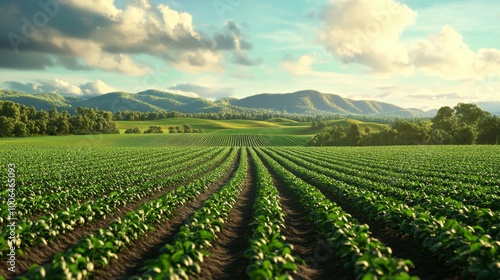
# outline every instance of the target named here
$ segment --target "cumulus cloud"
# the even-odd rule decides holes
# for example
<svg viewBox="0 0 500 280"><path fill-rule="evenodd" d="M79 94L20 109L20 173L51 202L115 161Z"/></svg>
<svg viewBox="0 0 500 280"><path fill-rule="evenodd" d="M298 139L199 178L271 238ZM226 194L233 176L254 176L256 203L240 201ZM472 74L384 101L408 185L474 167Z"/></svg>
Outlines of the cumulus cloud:
<svg viewBox="0 0 500 280"><path fill-rule="evenodd" d="M217 72L221 70L221 65L226 56L233 58L235 53L244 58L252 47L237 24L230 20L214 34L204 34L194 26L192 14L181 12L163 4L154 7L146 0L127 1L126 7L118 8L113 0L96 0L86 1L68 0L63 2L52 0L36 2L52 4L47 6L35 5L31 2L8 0L0 2L0 59L0 68L37 69L59 65L75 70L92 68L134 75L146 74L150 68L138 60L138 55L143 54L155 57L183 70L197 72ZM245 65L254 65L249 63L240 63L240 59L233 62ZM35 59L25 59L26 54Z"/></svg>
<svg viewBox="0 0 500 280"><path fill-rule="evenodd" d="M34 83L22 83L14 81L8 81L3 84L9 89L23 92L36 94L47 93L57 93L66 95L81 96L92 96L99 95L111 92L117 90L100 80L93 81L78 85L75 85L63 80L57 78L52 80L38 80Z"/></svg>
<svg viewBox="0 0 500 280"><path fill-rule="evenodd" d="M282 69L283 69L295 75L303 75L308 74L312 72L311 66L315 61L315 57L311 55L304 55L299 58L300 59L290 61L286 61L281 64Z"/></svg>
<svg viewBox="0 0 500 280"><path fill-rule="evenodd" d="M211 98L220 99L234 95L234 88L222 87L213 87L202 85L195 84L191 83L184 83L182 84L176 84L168 88L170 89L178 91L184 95L188 94L188 95L196 97Z"/></svg>
<svg viewBox="0 0 500 280"><path fill-rule="evenodd" d="M404 44L400 42L400 36L404 29L415 22L417 14L406 5L397 2L393 0L379 0L375 1L361 0L354 1L332 0L324 9L322 17L326 27L320 33L320 40L332 53L346 63L354 62L369 66L373 71L378 72L407 71L411 69L407 52Z"/></svg>
<svg viewBox="0 0 500 280"><path fill-rule="evenodd" d="M319 34L320 40L331 53L345 63L355 63L366 66L373 72L394 75L406 75L415 73L415 71L454 80L463 79L474 79L491 74L498 75L500 71L500 49L480 49L474 52L464 41L462 35L450 26L446 25L436 34L423 38L418 38L407 43L401 41L401 35L404 30L415 22L418 14L406 5L394 0L379 0L375 1L361 0L351 1L331 0L329 5L323 10L323 20L326 26Z"/></svg>

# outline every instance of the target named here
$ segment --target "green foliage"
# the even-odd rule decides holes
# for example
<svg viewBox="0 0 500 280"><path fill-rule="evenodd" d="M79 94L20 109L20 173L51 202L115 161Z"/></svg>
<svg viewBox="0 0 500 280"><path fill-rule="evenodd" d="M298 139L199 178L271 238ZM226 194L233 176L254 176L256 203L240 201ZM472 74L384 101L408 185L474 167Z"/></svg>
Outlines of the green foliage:
<svg viewBox="0 0 500 280"><path fill-rule="evenodd" d="M72 116L66 111L58 112L57 108L52 108L48 113L43 110L37 111L32 107L28 107L8 101L4 102L0 100L0 137L23 137L33 135L56 135L79 134L114 133L119 133L113 120L113 115L109 112L80 107L76 109L76 113Z"/></svg>
<svg viewBox="0 0 500 280"><path fill-rule="evenodd" d="M150 126L148 130L144 131L145 134L158 133L163 133L163 131L161 127L162 126Z"/></svg>
<svg viewBox="0 0 500 280"><path fill-rule="evenodd" d="M492 115L482 110L474 104L468 104L460 103L452 109L449 107L443 107L439 109L435 117L430 121L423 120L418 122L401 119L395 121L390 128L386 128L377 133L371 133L371 131L365 131L365 134L360 133L359 128L351 127L345 136L343 130L337 127L329 128L316 135L308 141L307 145L314 146L332 146L355 145L415 145L432 144L436 145L445 144L497 144L500 137L500 118Z"/></svg>
<svg viewBox="0 0 500 280"><path fill-rule="evenodd" d="M138 127L134 127L132 128L126 129L124 133L127 134L140 134L141 132L140 128Z"/></svg>

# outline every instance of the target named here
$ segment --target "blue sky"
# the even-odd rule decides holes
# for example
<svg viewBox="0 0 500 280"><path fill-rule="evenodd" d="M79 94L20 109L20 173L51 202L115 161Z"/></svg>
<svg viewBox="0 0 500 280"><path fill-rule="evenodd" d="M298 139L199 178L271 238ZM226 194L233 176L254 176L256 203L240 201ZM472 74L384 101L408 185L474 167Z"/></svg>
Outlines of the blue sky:
<svg viewBox="0 0 500 280"><path fill-rule="evenodd" d="M108 0L79 1L75 0L56 0L28 1L3 0L0 5L0 87L34 93L55 92L80 96L100 94L115 91L137 92L152 88L187 95L213 99L231 96L239 98L260 93L281 93L312 89L356 99L369 99L387 102L406 107L431 108L463 102L500 101L500 6L493 0L463 1L406 1L384 0L277 1L221 0L210 1Z"/></svg>

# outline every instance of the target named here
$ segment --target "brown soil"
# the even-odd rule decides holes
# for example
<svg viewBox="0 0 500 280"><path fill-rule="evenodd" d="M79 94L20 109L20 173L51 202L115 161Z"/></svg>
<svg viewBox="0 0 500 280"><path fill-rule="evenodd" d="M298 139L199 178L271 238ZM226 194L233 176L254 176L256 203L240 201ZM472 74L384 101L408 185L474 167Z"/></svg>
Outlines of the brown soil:
<svg viewBox="0 0 500 280"><path fill-rule="evenodd" d="M106 219L98 220L91 224L82 226L66 234L61 236L56 240L52 242L49 242L47 246L42 244L23 250L23 256L16 256L16 272L14 273L6 270L6 266L2 266L0 269L0 275L5 275L7 279L26 273L31 265L35 263L42 265L50 262L53 257L56 253L65 251L75 244L83 237L94 232L94 231L106 226L112 221L130 211L134 211L139 205L155 199L176 188L194 181L196 179L193 179L167 188L159 192L128 204L116 210L115 214L108 217ZM229 154L223 158L221 162L225 160Z"/></svg>
<svg viewBox="0 0 500 280"><path fill-rule="evenodd" d="M350 214L362 224L367 224L370 228L371 236L378 239L392 249L394 257L411 260L415 267L411 269L409 273L422 279L436 280L451 279L459 279L461 270L451 267L441 260L434 254L419 246L414 239L404 236L386 227L378 221L370 221L365 214L356 209L349 204L342 200L337 199L328 192L318 188L328 199L336 203L345 211ZM313 184L309 179L304 181Z"/></svg>
<svg viewBox="0 0 500 280"><path fill-rule="evenodd" d="M306 264L299 264L297 273L292 277L295 279L355 279L353 272L347 271L343 268L343 264L339 258L335 256L335 252L328 245L324 239L316 233L314 224L308 220L306 211L300 203L299 197L292 192L283 182L279 180L274 172L266 165L280 194L280 201L282 204L284 213L286 214L285 223L286 227L282 233L286 238L287 242L294 246L292 254L300 257Z"/></svg>
<svg viewBox="0 0 500 280"><path fill-rule="evenodd" d="M253 212L252 208L256 197L255 172L255 168L249 159L249 168L246 186L239 195L238 199L236 204L229 214L229 218L224 227L210 251L211 256L205 259L205 261L201 266L201 274L197 277L200 279L246 279L246 268L248 264L248 259L243 256L245 250L248 249L248 239L252 233L252 228L250 224L253 217Z"/></svg>
<svg viewBox="0 0 500 280"><path fill-rule="evenodd" d="M118 254L118 259L112 259L109 264L100 271L96 273L94 279L127 279L132 276L141 274L140 269L143 265L145 261L157 258L160 254L160 249L166 244L172 243L175 235L188 218L198 209L203 205L204 201L208 199L211 195L220 189L224 184L228 182L232 174L236 168L239 160L239 155L225 177L215 184L193 201L184 205L177 210L175 216L163 224L156 226L154 231L138 241L131 247L127 250Z"/></svg>
<svg viewBox="0 0 500 280"><path fill-rule="evenodd" d="M460 269L453 268L442 261L434 254L421 247L414 239L400 234L384 226L382 223L375 220L371 221L362 213L348 204L342 201L336 201L330 194L325 192L325 196L339 205L345 211L349 213L361 223L369 225L371 236L376 238L392 249L392 255L398 258L411 260L415 267L411 269L409 273L422 279L434 280L455 279L460 279Z"/></svg>

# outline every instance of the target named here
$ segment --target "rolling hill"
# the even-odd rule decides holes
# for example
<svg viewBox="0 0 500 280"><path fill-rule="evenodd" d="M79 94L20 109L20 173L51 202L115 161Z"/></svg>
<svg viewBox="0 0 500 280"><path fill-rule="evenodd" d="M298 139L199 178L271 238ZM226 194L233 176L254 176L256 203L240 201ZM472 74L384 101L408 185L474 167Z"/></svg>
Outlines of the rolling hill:
<svg viewBox="0 0 500 280"><path fill-rule="evenodd" d="M309 114L325 113L342 114L377 115L390 115L411 117L418 113L413 109L406 109L387 103L373 101L359 100L355 100L344 98L338 95L331 94L327 94L312 90L305 90L292 93L280 94L260 94L240 99L230 101L230 104L242 107L253 108L259 108L270 109L278 111L286 111L290 113ZM425 114L421 110L420 114Z"/></svg>
<svg viewBox="0 0 500 280"><path fill-rule="evenodd" d="M231 110L240 112L275 111L309 115L326 114L355 115L390 116L404 117L427 116L435 115L416 109L407 109L387 103L364 100L354 100L342 97L338 95L322 93L317 91L309 90L280 94L260 94L240 99L234 98L226 98L216 101L212 101L202 98L190 97L157 90L148 90L137 93L114 92L92 97L82 97L78 98L54 93L46 94L30 94L6 90L0 90L0 100L9 100L29 106L33 106L37 109L49 110L54 107L63 110L72 111L79 106L111 111L115 112L128 110L145 112L174 111L189 113L203 112L208 113L216 113Z"/></svg>

